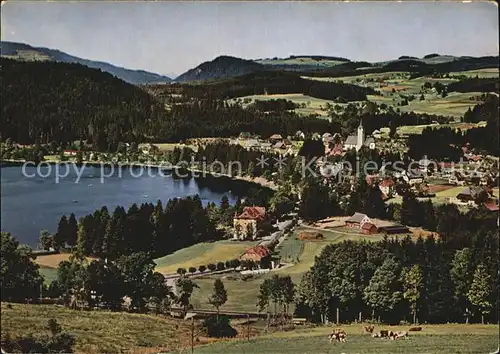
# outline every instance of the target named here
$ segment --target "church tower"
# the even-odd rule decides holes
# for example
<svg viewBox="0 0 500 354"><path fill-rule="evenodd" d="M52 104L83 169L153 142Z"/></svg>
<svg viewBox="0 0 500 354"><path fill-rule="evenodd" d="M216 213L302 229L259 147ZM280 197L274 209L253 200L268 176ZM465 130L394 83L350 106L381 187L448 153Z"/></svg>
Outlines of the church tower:
<svg viewBox="0 0 500 354"><path fill-rule="evenodd" d="M362 125L362 120L360 120L360 125L358 126L357 133L357 139L356 150L359 151L361 147L362 147L365 140L364 131L364 129Z"/></svg>

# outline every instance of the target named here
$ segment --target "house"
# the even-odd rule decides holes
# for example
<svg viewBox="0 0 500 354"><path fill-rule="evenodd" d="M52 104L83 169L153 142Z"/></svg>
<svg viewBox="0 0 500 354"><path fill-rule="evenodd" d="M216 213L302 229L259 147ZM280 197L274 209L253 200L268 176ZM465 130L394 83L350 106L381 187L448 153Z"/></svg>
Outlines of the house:
<svg viewBox="0 0 500 354"><path fill-rule="evenodd" d="M489 200L483 203L483 206L490 211L498 212L499 210L498 200L494 201L496 200L489 199Z"/></svg>
<svg viewBox="0 0 500 354"><path fill-rule="evenodd" d="M430 170L430 166L432 166L433 162L426 157L428 156L424 156L423 159L419 160L419 170L423 172L429 172Z"/></svg>
<svg viewBox="0 0 500 354"><path fill-rule="evenodd" d="M252 261L257 263L261 263L261 264L265 262L265 260L269 260L270 262L271 254L270 250L266 247L261 245L258 245L253 247L246 250L240 257L240 261Z"/></svg>
<svg viewBox="0 0 500 354"><path fill-rule="evenodd" d="M276 143L276 142L284 140L283 139L283 137L279 134L273 134L273 135L269 137L269 141L272 143Z"/></svg>
<svg viewBox="0 0 500 354"><path fill-rule="evenodd" d="M384 195L388 197L395 193L393 191L395 184L393 180L389 178L382 180L378 185L380 190Z"/></svg>
<svg viewBox="0 0 500 354"><path fill-rule="evenodd" d="M374 234L378 232L378 230L377 226L370 222L366 222L362 224L361 229L362 233L365 234Z"/></svg>
<svg viewBox="0 0 500 354"><path fill-rule="evenodd" d="M361 228L364 223L368 223L372 221L370 219L366 214L360 213L355 213L355 214L345 221L345 223L347 227L356 228Z"/></svg>
<svg viewBox="0 0 500 354"><path fill-rule="evenodd" d="M456 197L459 201L466 203L469 202L474 201L479 197L481 193L486 193L483 189L483 188L477 186L473 186L471 187L467 187L457 194Z"/></svg>
<svg viewBox="0 0 500 354"><path fill-rule="evenodd" d="M378 228L379 232L381 232L387 235L391 234L403 234L408 233L410 232L409 228L403 225L395 224L394 225L390 225L381 227Z"/></svg>
<svg viewBox="0 0 500 354"><path fill-rule="evenodd" d="M305 133L303 133L303 132L299 130L299 132L298 130L295 134L295 138L300 140L304 140L305 138Z"/></svg>
<svg viewBox="0 0 500 354"><path fill-rule="evenodd" d="M348 137L344 143L344 150L349 150L355 148L358 152L364 145L370 149L375 149L375 141L373 137L365 137L364 129L360 120L360 125L358 126L357 133L353 135L348 136Z"/></svg>
<svg viewBox="0 0 500 354"><path fill-rule="evenodd" d="M239 138L242 139L247 139L251 138L251 134L248 132L242 132L239 134Z"/></svg>
<svg viewBox="0 0 500 354"><path fill-rule="evenodd" d="M409 170L407 175L403 177L407 182L410 186L417 184L423 183L424 181L424 176L422 172L418 170L411 170L410 172Z"/></svg>
<svg viewBox="0 0 500 354"><path fill-rule="evenodd" d="M253 206L251 207L245 207L240 215L236 215L233 221L234 231L234 238L242 240L245 239L255 239L259 225L266 219L266 209L263 207L259 207Z"/></svg>
<svg viewBox="0 0 500 354"><path fill-rule="evenodd" d="M454 170L454 163L452 162L439 162L438 165L439 169L441 172L441 173L446 175L451 174Z"/></svg>
<svg viewBox="0 0 500 354"><path fill-rule="evenodd" d="M64 150L63 153L64 156L76 156L78 152L77 150Z"/></svg>
<svg viewBox="0 0 500 354"><path fill-rule="evenodd" d="M381 131L377 129L373 131L372 134L373 138L376 139L380 139L381 137Z"/></svg>

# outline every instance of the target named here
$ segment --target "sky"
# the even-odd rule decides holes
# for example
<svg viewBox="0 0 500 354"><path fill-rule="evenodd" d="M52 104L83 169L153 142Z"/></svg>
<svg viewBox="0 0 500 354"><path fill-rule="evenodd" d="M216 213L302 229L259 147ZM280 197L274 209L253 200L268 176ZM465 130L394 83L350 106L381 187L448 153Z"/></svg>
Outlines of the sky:
<svg viewBox="0 0 500 354"><path fill-rule="evenodd" d="M132 69L141 69L174 76L220 55L229 55L249 59L281 57L292 55L324 55L345 57L352 60L379 61L394 59L402 55L421 57L430 53L479 56L498 55L498 9L494 2L259 2L160 2L110 2L104 1L70 2L63 1L47 2L9 1L1 4L1 39L56 49L78 57L106 62Z"/></svg>

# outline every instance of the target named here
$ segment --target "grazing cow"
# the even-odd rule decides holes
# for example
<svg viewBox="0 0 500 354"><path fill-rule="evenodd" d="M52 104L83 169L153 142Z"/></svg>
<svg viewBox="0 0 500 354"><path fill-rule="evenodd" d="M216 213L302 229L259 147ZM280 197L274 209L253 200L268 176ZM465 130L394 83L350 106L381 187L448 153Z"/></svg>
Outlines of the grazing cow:
<svg viewBox="0 0 500 354"><path fill-rule="evenodd" d="M363 329L365 333L373 333L374 329L374 325L367 325L369 326L364 326Z"/></svg>
<svg viewBox="0 0 500 354"><path fill-rule="evenodd" d="M416 327L411 327L410 326L409 331L421 331L422 329L422 327L418 326L414 326Z"/></svg>
<svg viewBox="0 0 500 354"><path fill-rule="evenodd" d="M395 333L395 339L403 338L407 339L409 338L408 336L408 332L406 331L399 331Z"/></svg>
<svg viewBox="0 0 500 354"><path fill-rule="evenodd" d="M344 330L339 328L334 328L329 336L330 343L331 342L333 342L335 340L339 342L345 342L346 334Z"/></svg>

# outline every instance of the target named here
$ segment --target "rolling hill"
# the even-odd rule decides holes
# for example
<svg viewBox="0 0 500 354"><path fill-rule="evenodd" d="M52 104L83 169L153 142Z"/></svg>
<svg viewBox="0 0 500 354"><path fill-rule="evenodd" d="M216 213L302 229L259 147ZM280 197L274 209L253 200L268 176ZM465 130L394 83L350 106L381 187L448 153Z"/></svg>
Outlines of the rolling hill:
<svg viewBox="0 0 500 354"><path fill-rule="evenodd" d="M266 66L260 64L250 60L247 60L229 56L219 56L213 60L205 62L192 69L191 69L177 77L175 81L178 82L203 81L223 78L239 76L264 70L266 70Z"/></svg>
<svg viewBox="0 0 500 354"><path fill-rule="evenodd" d="M0 46L1 56L6 58L27 61L50 61L80 64L107 72L129 83L134 84L164 83L172 81L169 77L141 70L133 70L120 67L104 62L89 60L73 56L58 50L40 47L35 47L21 43L1 41Z"/></svg>

